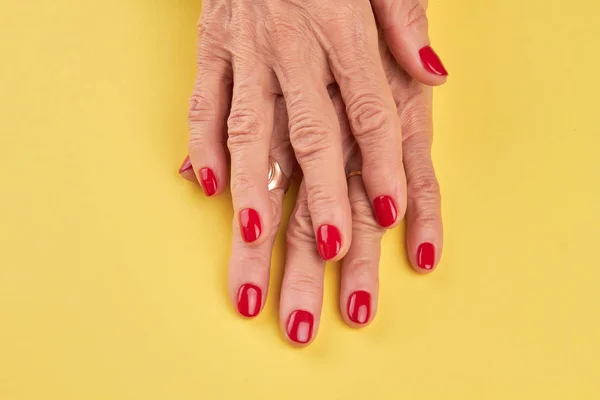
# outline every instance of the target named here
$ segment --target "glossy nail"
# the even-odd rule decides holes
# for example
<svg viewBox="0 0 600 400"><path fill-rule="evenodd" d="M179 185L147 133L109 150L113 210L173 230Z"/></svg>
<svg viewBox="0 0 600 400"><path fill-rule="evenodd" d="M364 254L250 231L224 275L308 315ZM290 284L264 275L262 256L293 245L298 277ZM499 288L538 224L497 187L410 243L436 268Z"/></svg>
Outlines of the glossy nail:
<svg viewBox="0 0 600 400"><path fill-rule="evenodd" d="M255 317L259 312L261 308L262 302L262 294L261 290L258 286L251 284L245 284L240 287L238 292L237 301L237 305L239 313L245 317Z"/></svg>
<svg viewBox="0 0 600 400"><path fill-rule="evenodd" d="M184 172L189 170L192 169L192 164L189 156L186 156L180 168L179 169L178 173L181 174Z"/></svg>
<svg viewBox="0 0 600 400"><path fill-rule="evenodd" d="M380 226L386 228L392 225L396 222L397 216L397 210L393 199L389 196L380 196L375 198L373 202L375 217Z"/></svg>
<svg viewBox="0 0 600 400"><path fill-rule="evenodd" d="M324 260L329 260L335 258L339 252L341 248L341 235L339 231L335 226L329 225L323 225L318 228L317 235L318 252Z"/></svg>
<svg viewBox="0 0 600 400"><path fill-rule="evenodd" d="M421 244L418 248L417 253L417 263L420 268L427 270L432 270L434 266L435 260L435 248L433 244L426 242Z"/></svg>
<svg viewBox="0 0 600 400"><path fill-rule="evenodd" d="M260 237L261 233L261 224L260 217L257 211L253 209L249 208L240 211L239 216L239 222L242 236L244 241L248 243L256 241Z"/></svg>
<svg viewBox="0 0 600 400"><path fill-rule="evenodd" d="M368 322L370 317L371 311L371 296L368 292L364 291L356 291L349 296L347 307L347 313L350 320L355 323L360 324L364 324Z"/></svg>
<svg viewBox="0 0 600 400"><path fill-rule="evenodd" d="M199 172L200 177L202 186L206 196L210 197L216 193L217 189L217 180L215 175L213 171L209 168L202 168Z"/></svg>
<svg viewBox="0 0 600 400"><path fill-rule="evenodd" d="M448 73L441 61L439 57L433 49L429 46L425 46L419 50L419 54L424 68L429 72L436 75L443 76L447 76Z"/></svg>
<svg viewBox="0 0 600 400"><path fill-rule="evenodd" d="M306 310L296 310L290 314L287 324L287 332L289 339L297 343L303 344L307 343L311 340L314 322L314 316Z"/></svg>

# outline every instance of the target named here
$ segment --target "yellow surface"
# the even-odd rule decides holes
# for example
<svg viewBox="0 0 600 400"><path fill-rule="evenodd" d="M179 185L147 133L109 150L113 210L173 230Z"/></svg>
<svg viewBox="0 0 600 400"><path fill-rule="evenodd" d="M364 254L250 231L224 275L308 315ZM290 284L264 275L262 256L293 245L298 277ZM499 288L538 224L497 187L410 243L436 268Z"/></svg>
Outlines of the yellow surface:
<svg viewBox="0 0 600 400"><path fill-rule="evenodd" d="M226 267L231 229L229 200L207 201L198 189L180 179L175 172L186 151L186 106L194 75L195 22L201 6L194 0L0 1L0 400L252 399L598 399L600 344L600 263L598 259L600 215L600 139L598 123L600 3L586 0L575 5L561 0L432 1L431 35L451 74L448 85L436 91L436 138L434 156L443 190L446 239L442 266L428 278L411 273L403 254L403 234L400 228L384 237L380 310L375 323L363 332L345 327L338 313L336 266L328 267L324 318L316 343L305 351L291 348L281 339L276 319L278 289L271 292L265 312L254 322L237 318L226 297ZM274 284L281 280L281 246L274 260Z"/></svg>

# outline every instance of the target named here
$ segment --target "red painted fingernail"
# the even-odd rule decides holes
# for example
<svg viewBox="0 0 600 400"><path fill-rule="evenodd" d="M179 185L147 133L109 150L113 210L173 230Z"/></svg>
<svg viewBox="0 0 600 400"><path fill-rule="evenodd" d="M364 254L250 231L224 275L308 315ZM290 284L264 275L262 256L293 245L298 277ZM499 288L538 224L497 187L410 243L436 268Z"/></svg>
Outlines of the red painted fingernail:
<svg viewBox="0 0 600 400"><path fill-rule="evenodd" d="M318 250L319 253L324 260L329 260L335 258L339 252L341 248L341 235L339 231L335 226L329 225L323 225L318 228L317 234Z"/></svg>
<svg viewBox="0 0 600 400"><path fill-rule="evenodd" d="M202 168L199 173L201 180L201 184L205 193L205 195L209 197L215 194L217 190L217 180L215 175L213 171L209 168Z"/></svg>
<svg viewBox="0 0 600 400"><path fill-rule="evenodd" d="M441 61L439 57L433 49L429 46L425 46L419 50L419 54L424 68L429 72L436 75L443 76L447 76L448 73Z"/></svg>
<svg viewBox="0 0 600 400"><path fill-rule="evenodd" d="M290 314L287 324L287 333L289 338L294 342L303 344L307 343L311 340L314 321L314 316L309 312L302 310L296 310Z"/></svg>
<svg viewBox="0 0 600 400"><path fill-rule="evenodd" d="M257 211L253 209L249 208L240 211L239 216L239 220L241 232L244 241L248 243L256 241L260 237L261 233L261 223L259 215Z"/></svg>
<svg viewBox="0 0 600 400"><path fill-rule="evenodd" d="M386 228L392 225L396 222L397 216L397 210L393 199L389 196L380 196L375 198L373 203L374 207L374 211L376 219L380 226Z"/></svg>
<svg viewBox="0 0 600 400"><path fill-rule="evenodd" d="M364 291L356 291L350 295L348 300L347 311L349 319L353 322L359 324L364 324L368 322L370 317L371 309L371 296L368 292Z"/></svg>
<svg viewBox="0 0 600 400"><path fill-rule="evenodd" d="M186 156L178 172L180 174L181 174L186 171L191 169L192 168L192 164L189 156Z"/></svg>
<svg viewBox="0 0 600 400"><path fill-rule="evenodd" d="M258 286L251 284L245 284L240 287L238 292L237 305L239 313L245 317L255 317L259 312L261 308L262 302L262 294L261 290Z"/></svg>
<svg viewBox="0 0 600 400"><path fill-rule="evenodd" d="M417 263L420 268L427 270L432 270L435 262L435 248L433 244L426 242L421 244L418 248L417 253Z"/></svg>

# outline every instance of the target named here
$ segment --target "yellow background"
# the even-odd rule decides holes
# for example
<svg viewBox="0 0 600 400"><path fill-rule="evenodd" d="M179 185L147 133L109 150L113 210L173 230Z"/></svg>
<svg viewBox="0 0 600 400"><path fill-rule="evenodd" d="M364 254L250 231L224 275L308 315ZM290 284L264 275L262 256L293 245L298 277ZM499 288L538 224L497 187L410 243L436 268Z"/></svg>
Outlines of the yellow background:
<svg viewBox="0 0 600 400"><path fill-rule="evenodd" d="M379 316L368 329L356 332L345 326L338 313L337 268L329 265L323 322L315 344L301 351L284 344L276 320L277 290L272 290L264 313L254 322L238 318L226 298L226 266L229 248L231 210L229 200L207 201L197 188L179 178L176 171L186 152L186 107L194 76L195 23L201 7L195 0L0 1L0 400L200 399L599 399L600 316L600 188L600 139L598 123L600 3L589 0L575 4L559 0L432 1L430 15L433 43L451 72L447 86L436 90L434 159L444 193L445 251L439 271L427 278L411 272L404 255L402 229L391 232L384 239ZM273 285L282 278L281 239L274 262Z"/></svg>

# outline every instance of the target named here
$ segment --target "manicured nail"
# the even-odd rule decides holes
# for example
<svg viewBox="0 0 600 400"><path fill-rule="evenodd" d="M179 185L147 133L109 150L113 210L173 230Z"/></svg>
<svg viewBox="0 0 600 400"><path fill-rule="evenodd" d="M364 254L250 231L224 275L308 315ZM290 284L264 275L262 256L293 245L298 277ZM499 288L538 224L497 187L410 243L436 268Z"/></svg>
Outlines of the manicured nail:
<svg viewBox="0 0 600 400"><path fill-rule="evenodd" d="M244 241L248 243L256 241L260 237L261 233L261 223L259 215L257 211L253 209L249 208L240 211L239 216L239 222L242 236Z"/></svg>
<svg viewBox="0 0 600 400"><path fill-rule="evenodd" d="M186 171L191 169L192 168L192 164L189 156L186 156L178 172L181 174Z"/></svg>
<svg viewBox="0 0 600 400"><path fill-rule="evenodd" d="M317 235L318 251L321 256L324 260L329 260L335 258L339 252L341 248L341 235L339 231L335 226L329 225L323 225L318 228Z"/></svg>
<svg viewBox="0 0 600 400"><path fill-rule="evenodd" d="M353 322L359 324L364 324L368 322L370 317L371 309L371 296L368 292L364 291L356 291L350 295L348 300L347 311L349 319Z"/></svg>
<svg viewBox="0 0 600 400"><path fill-rule="evenodd" d="M303 310L296 310L290 314L287 324L287 333L289 338L293 341L297 343L303 344L307 343L311 340L314 321L314 316L310 313Z"/></svg>
<svg viewBox="0 0 600 400"><path fill-rule="evenodd" d="M433 269L435 261L435 248L433 244L426 242L421 244L418 248L417 253L417 263L420 268L427 270Z"/></svg>
<svg viewBox="0 0 600 400"><path fill-rule="evenodd" d="M396 222L397 216L397 210L393 199L389 196L380 196L375 198L373 203L374 207L374 211L376 219L380 226L386 228L392 225Z"/></svg>
<svg viewBox="0 0 600 400"><path fill-rule="evenodd" d="M205 193L205 195L209 197L215 194L217 190L217 180L215 175L213 171L209 168L202 168L199 173L201 180L201 184Z"/></svg>
<svg viewBox="0 0 600 400"><path fill-rule="evenodd" d="M239 313L245 317L255 317L259 312L261 307L262 301L262 294L261 290L258 286L251 284L243 284L240 288L238 292L237 305Z"/></svg>
<svg viewBox="0 0 600 400"><path fill-rule="evenodd" d="M448 73L441 61L439 57L433 49L429 46L425 46L419 50L419 54L424 68L429 72L436 75L443 76L447 76Z"/></svg>

